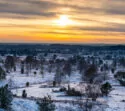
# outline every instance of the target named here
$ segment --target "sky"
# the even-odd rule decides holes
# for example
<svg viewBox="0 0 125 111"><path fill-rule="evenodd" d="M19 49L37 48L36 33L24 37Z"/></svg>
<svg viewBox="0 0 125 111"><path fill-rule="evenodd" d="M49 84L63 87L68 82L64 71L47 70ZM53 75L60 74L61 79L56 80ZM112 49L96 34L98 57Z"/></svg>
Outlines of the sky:
<svg viewBox="0 0 125 111"><path fill-rule="evenodd" d="M95 43L116 44L125 44L125 0L0 0L0 42L5 43L81 43Z"/></svg>

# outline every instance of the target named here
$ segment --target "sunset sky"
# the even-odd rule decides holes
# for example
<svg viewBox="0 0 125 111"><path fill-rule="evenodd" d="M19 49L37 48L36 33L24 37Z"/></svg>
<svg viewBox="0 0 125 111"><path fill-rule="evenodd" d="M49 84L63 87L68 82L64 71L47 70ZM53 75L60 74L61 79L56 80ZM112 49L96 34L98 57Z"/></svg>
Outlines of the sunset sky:
<svg viewBox="0 0 125 111"><path fill-rule="evenodd" d="M4 42L8 43L10 42L37 43L105 43L109 44L111 43L120 44L124 44L125 42L125 0L0 0L0 42Z"/></svg>

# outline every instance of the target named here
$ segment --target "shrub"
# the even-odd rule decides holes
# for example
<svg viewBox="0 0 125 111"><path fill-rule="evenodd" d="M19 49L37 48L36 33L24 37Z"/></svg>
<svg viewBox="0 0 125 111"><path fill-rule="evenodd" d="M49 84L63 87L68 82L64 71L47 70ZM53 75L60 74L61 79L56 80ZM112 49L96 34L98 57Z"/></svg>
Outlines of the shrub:
<svg viewBox="0 0 125 111"><path fill-rule="evenodd" d="M67 88L63 87L58 90L61 92L65 92L67 90L65 89Z"/></svg>
<svg viewBox="0 0 125 111"><path fill-rule="evenodd" d="M125 72L117 72L116 76L115 74L114 77L118 79L119 78L120 79L125 78Z"/></svg>
<svg viewBox="0 0 125 111"><path fill-rule="evenodd" d="M125 80L121 80L119 79L120 84L123 86L125 86Z"/></svg>
<svg viewBox="0 0 125 111"><path fill-rule="evenodd" d="M113 76L120 82L120 84L123 86L125 86L125 72L117 72L117 74Z"/></svg>
<svg viewBox="0 0 125 111"><path fill-rule="evenodd" d="M36 73L38 72L34 71L34 75L38 74Z"/></svg>
<svg viewBox="0 0 125 111"><path fill-rule="evenodd" d="M101 86L101 90L102 94L107 96L111 90L112 89L112 85L111 87L110 83L107 82Z"/></svg>

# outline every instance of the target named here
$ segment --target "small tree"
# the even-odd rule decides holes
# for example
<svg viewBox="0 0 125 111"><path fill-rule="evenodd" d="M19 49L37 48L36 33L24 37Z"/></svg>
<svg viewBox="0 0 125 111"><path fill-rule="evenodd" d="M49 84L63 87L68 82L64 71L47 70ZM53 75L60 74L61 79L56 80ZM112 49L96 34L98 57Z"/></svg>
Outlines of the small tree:
<svg viewBox="0 0 125 111"><path fill-rule="evenodd" d="M22 60L21 65L21 74L24 74L24 62Z"/></svg>
<svg viewBox="0 0 125 111"><path fill-rule="evenodd" d="M29 82L26 82L26 87L29 87Z"/></svg>
<svg viewBox="0 0 125 111"><path fill-rule="evenodd" d="M21 74L24 74L24 68L22 66L21 70Z"/></svg>
<svg viewBox="0 0 125 111"><path fill-rule="evenodd" d="M12 95L11 91L8 89L8 85L5 86L0 88L0 108L2 108L10 111L11 107L11 102L13 98Z"/></svg>
<svg viewBox="0 0 125 111"><path fill-rule="evenodd" d="M107 96L111 90L112 89L112 85L111 87L110 83L107 82L101 86L101 90L102 94Z"/></svg>
<svg viewBox="0 0 125 111"><path fill-rule="evenodd" d="M53 104L53 101L52 101L50 96L46 96L48 97L44 97L43 100L41 100L37 101L37 103L39 106L39 111L55 111L55 104Z"/></svg>
<svg viewBox="0 0 125 111"><path fill-rule="evenodd" d="M56 81L53 81L53 87L57 86L56 85Z"/></svg>
<svg viewBox="0 0 125 111"><path fill-rule="evenodd" d="M34 72L34 76L36 76L37 72L35 70Z"/></svg>

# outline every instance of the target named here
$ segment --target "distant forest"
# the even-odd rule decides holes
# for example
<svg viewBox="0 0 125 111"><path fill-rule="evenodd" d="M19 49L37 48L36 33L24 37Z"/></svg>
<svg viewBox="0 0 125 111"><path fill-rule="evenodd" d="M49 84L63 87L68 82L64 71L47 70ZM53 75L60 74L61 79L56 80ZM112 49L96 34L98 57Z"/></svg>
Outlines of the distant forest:
<svg viewBox="0 0 125 111"><path fill-rule="evenodd" d="M0 54L3 55L7 54L22 55L28 54L29 55L37 55L39 53L55 53L74 54L84 50L87 51L101 51L116 50L116 51L118 50L125 51L125 45L88 45L90 44L86 45L75 45L59 44L2 44L1 42L0 47Z"/></svg>

